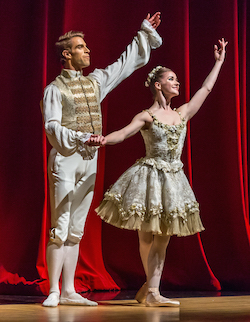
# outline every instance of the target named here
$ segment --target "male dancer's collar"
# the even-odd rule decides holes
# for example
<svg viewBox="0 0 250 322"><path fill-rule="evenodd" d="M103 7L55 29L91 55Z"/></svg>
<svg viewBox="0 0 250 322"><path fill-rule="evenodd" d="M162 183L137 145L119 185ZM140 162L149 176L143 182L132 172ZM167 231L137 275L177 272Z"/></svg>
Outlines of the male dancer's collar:
<svg viewBox="0 0 250 322"><path fill-rule="evenodd" d="M69 69L62 69L62 70L61 74L65 76L70 78L74 78L77 77L82 76L82 71L78 71Z"/></svg>

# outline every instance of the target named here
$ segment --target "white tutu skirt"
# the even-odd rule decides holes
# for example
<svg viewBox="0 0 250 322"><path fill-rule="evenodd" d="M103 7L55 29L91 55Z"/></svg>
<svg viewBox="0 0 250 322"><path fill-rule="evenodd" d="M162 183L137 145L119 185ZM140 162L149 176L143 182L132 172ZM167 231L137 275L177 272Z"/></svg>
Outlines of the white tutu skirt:
<svg viewBox="0 0 250 322"><path fill-rule="evenodd" d="M181 162L173 164L169 168L169 163L159 160L143 158L138 161L124 173L121 176L111 188L105 193L105 197L100 205L96 210L98 215L106 222L120 228L150 232L154 234L167 235L188 236L204 230L199 214L199 207L189 183L183 171Z"/></svg>

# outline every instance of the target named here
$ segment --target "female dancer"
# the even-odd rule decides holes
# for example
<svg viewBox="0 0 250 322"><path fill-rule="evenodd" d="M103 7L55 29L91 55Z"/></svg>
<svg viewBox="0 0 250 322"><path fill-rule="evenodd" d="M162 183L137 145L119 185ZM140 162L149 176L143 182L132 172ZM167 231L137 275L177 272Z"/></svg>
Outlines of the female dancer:
<svg viewBox="0 0 250 322"><path fill-rule="evenodd" d="M116 144L135 134L140 130L146 146L146 156L138 161L122 175L105 195L104 199L97 210L99 216L105 221L115 226L127 229L138 230L141 260L147 277L147 281L138 292L136 296L137 301L141 303L146 302L146 306L178 306L180 302L160 296L159 287L165 259L166 250L171 235L188 236L204 230L199 214L199 206L182 168L183 164L180 159L186 133L187 122L195 115L214 86L225 57L225 50L227 43L223 38L219 40L220 48L215 45L214 50L215 64L202 86L196 93L189 102L173 110L171 106L171 99L179 94L179 82L176 75L172 70L159 66L155 68L149 73L146 83L154 94L154 104L148 109L143 111L135 116L129 125L104 137L100 136L92 137L87 144L96 145Z"/></svg>

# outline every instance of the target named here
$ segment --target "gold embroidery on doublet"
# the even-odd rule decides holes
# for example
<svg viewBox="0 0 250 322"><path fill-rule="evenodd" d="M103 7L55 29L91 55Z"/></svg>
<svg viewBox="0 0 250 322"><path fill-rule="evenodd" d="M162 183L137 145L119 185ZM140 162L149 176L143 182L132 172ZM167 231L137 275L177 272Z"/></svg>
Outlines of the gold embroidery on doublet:
<svg viewBox="0 0 250 322"><path fill-rule="evenodd" d="M99 91L98 86L95 80L89 77L82 76L75 78L70 78L68 72L62 69L62 73L57 77L53 83L58 87L62 95L62 104L63 108L62 115L62 120L61 124L66 127L73 130L77 131L86 132L97 134L102 134L102 121L101 110L99 100Z"/></svg>

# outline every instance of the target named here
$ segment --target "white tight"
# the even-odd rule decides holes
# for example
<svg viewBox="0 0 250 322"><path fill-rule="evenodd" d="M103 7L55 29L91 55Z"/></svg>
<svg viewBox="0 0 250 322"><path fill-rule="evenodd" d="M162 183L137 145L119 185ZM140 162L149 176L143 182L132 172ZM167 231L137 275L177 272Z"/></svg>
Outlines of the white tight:
<svg viewBox="0 0 250 322"><path fill-rule="evenodd" d="M50 153L48 167L50 187L51 217L51 237L47 247L47 261L50 284L50 293L56 293L60 294L59 285L59 280L62 273L62 285L61 296L64 298L75 293L74 280L79 251L79 243L82 237L87 216L92 200L94 189L96 175L97 159L97 152L93 160L83 160L80 154L76 153L68 157L64 157L53 148Z"/></svg>
<svg viewBox="0 0 250 322"><path fill-rule="evenodd" d="M75 292L74 283L74 279L75 271L77 263L79 251L79 243L76 244L69 241L66 241L64 244L60 245L50 242L47 247L47 261L48 269L50 284L50 293L56 292L56 293L60 294L59 285L59 280L62 272L62 287L61 294L63 297L67 297L71 294Z"/></svg>

